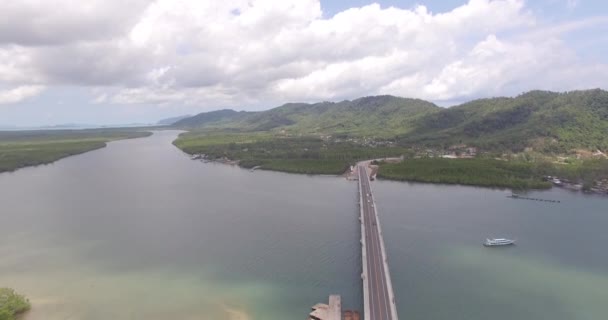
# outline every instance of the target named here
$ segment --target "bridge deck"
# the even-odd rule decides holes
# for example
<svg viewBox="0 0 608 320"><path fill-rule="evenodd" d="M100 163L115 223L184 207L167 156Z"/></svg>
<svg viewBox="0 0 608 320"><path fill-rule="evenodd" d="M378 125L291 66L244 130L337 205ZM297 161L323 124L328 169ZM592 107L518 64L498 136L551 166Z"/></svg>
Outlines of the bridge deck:
<svg viewBox="0 0 608 320"><path fill-rule="evenodd" d="M364 305L364 320L398 320L391 280L388 268L382 233L373 197L367 170L363 165L357 166L359 182L362 240L362 248Z"/></svg>

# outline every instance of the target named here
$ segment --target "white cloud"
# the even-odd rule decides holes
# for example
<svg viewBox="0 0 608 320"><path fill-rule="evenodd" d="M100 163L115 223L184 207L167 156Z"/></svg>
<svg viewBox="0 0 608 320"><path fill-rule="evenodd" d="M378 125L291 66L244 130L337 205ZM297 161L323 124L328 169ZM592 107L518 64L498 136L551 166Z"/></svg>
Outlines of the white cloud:
<svg viewBox="0 0 608 320"><path fill-rule="evenodd" d="M2 90L0 88L0 104L11 104L20 102L28 98L36 96L42 92L45 88L41 86L21 86L19 87Z"/></svg>
<svg viewBox="0 0 608 320"><path fill-rule="evenodd" d="M11 0L0 2L0 12L2 12L2 19L0 19L0 43L7 43L23 45L52 45L83 41L91 41L116 37L123 35L138 20L142 10L149 4L150 0L122 0L118 1L96 0L79 1L65 0L42 1L38 0Z"/></svg>
<svg viewBox="0 0 608 320"><path fill-rule="evenodd" d="M413 9L383 8L376 4L346 10L331 17L323 17L319 0L133 0L126 4L122 1L89 1L77 4L67 0L52 3L30 0L2 2L0 12L11 12L11 21L0 22L0 85L9 86L66 85L95 87L94 103L140 104L186 104L207 107L272 105L279 102L299 100L308 101L349 98L372 94L391 94L436 100L460 100L481 96L518 93L526 90L540 88L560 90L578 87L582 83L599 86L608 80L604 65L584 63L560 36L566 32L608 24L608 19L600 17L589 21L574 22L548 28L527 9L523 0L473 0L449 12L434 14L421 5Z"/></svg>

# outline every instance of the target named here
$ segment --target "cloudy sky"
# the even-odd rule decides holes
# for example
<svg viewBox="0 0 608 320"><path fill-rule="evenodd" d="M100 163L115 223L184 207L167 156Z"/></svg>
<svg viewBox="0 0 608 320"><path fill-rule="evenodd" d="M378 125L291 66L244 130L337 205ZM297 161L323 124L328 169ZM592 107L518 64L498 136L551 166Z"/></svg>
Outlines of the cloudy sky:
<svg viewBox="0 0 608 320"><path fill-rule="evenodd" d="M0 126L31 126L71 123L106 124L154 122L162 118L229 107L240 110L262 110L290 101L335 101L369 95L386 94L426 99L447 106L475 98L517 94L531 89L566 90L608 87L608 3L603 0L378 0L163 0L11 0L0 2Z"/></svg>

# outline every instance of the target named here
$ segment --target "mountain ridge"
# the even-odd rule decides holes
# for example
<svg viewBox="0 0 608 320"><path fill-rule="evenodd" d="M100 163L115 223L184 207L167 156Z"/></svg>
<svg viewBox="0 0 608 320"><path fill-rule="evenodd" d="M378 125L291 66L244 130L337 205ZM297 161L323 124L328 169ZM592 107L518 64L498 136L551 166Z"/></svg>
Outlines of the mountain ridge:
<svg viewBox="0 0 608 320"><path fill-rule="evenodd" d="M227 109L203 113L176 122L174 126L191 130L228 130L244 132L265 131L284 134L305 135L362 136L383 139L390 139L404 145L444 146L464 143L488 149L520 151L527 148L535 148L544 152L564 152L578 148L608 150L608 93L601 89L557 92L534 90L512 97L499 97L478 99L448 108L442 108L429 101L385 95L364 97L336 102L302 103L287 103L275 108L257 112L237 111Z"/></svg>
<svg viewBox="0 0 608 320"><path fill-rule="evenodd" d="M159 125L172 125L177 122L184 119L192 117L192 115L183 115L179 116L176 116L159 120L156 124Z"/></svg>
<svg viewBox="0 0 608 320"><path fill-rule="evenodd" d="M437 111L441 108L432 103L418 99L403 98L385 95L365 97L337 102L299 103L287 103L277 107L263 111L252 112L244 111L239 112L228 109L201 113L193 117L179 121L173 126L189 129L223 129L243 131L260 131L283 130L298 134L335 134L393 136L397 133L407 133L412 127L411 120L424 114Z"/></svg>

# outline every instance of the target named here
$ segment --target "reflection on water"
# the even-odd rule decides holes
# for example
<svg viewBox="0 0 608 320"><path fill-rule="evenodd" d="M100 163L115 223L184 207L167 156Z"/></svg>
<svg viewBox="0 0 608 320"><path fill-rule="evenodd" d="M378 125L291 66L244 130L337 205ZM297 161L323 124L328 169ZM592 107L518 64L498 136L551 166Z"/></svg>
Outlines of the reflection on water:
<svg viewBox="0 0 608 320"><path fill-rule="evenodd" d="M170 144L177 132L160 132L148 138L110 143L108 148L65 159L50 165L0 175L0 286L11 286L30 297L34 307L25 319L199 319L256 320L303 319L312 304L326 300L329 293L341 293L346 307L361 309L360 256L356 185L340 178L306 176L247 170L193 161ZM507 199L508 192L464 187L382 182L374 183L400 316L409 319L599 319L607 315L608 257L600 244L608 243L608 200L555 190L537 196L563 200L559 205ZM482 247L480 242L488 236L512 236L519 239L517 247L494 250Z"/></svg>

